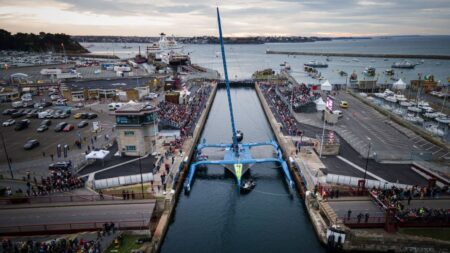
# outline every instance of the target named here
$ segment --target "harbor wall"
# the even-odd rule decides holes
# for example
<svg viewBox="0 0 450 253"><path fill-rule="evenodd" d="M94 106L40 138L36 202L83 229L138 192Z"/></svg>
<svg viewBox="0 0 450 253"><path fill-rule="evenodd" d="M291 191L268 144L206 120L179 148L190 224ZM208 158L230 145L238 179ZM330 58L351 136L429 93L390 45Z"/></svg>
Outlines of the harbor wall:
<svg viewBox="0 0 450 253"><path fill-rule="evenodd" d="M295 181L299 194L304 198L305 202L306 209L309 215L312 224L320 242L325 245L326 241L326 230L328 226L328 221L323 218L318 211L314 210L313 205L310 201L310 198L307 196L306 191L311 190L314 186L311 184L306 184L310 186L307 188L301 177L291 162L287 162L290 171L294 181ZM255 87L258 97L268 120L273 131L277 141L283 153L284 157L286 161L290 161L293 156L294 158L295 151L295 147L293 143L289 139L285 137L281 131L280 126L272 112L258 84L256 84Z"/></svg>
<svg viewBox="0 0 450 253"><path fill-rule="evenodd" d="M450 55L419 55L397 54L380 54L358 53L344 53L322 52L296 52L284 51L266 50L266 54L274 54L297 55L303 55L322 56L326 56L349 57L358 57L381 58L396 58L403 59L407 58L412 59L433 59L446 60L450 60Z"/></svg>
<svg viewBox="0 0 450 253"><path fill-rule="evenodd" d="M151 246L147 252L159 252L165 237L173 214L176 206L176 202L183 189L183 183L187 174L188 174L189 166L194 154L195 146L201 136L202 132L210 111L217 92L218 87L217 83L213 83L213 88L206 104L206 106L199 119L194 130L192 137L187 139L183 145L183 156L177 156L173 165L174 168L180 168L179 176L177 181L173 182L175 185L170 184L166 187L169 189L174 189L174 194L167 194L165 198L159 199L159 202L164 206L164 210L156 227L152 240Z"/></svg>

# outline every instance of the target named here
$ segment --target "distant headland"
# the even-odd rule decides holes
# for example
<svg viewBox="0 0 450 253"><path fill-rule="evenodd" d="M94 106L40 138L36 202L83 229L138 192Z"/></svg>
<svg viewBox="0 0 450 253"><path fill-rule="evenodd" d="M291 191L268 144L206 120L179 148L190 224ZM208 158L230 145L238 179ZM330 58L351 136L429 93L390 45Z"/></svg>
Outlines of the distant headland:
<svg viewBox="0 0 450 253"><path fill-rule="evenodd" d="M15 50L19 51L40 52L51 52L60 53L65 52L69 54L78 53L89 53L89 51L83 47L75 40L69 35L63 34L55 34L40 32L39 34L27 33L20 33L12 34L4 29L0 29L0 50Z"/></svg>
<svg viewBox="0 0 450 253"><path fill-rule="evenodd" d="M293 36L251 36L249 37L225 37L224 40L226 44L253 44L276 43L299 43L304 42L327 41L342 39L370 39L370 37L342 37L338 38L324 37L315 37ZM112 43L150 43L158 41L160 37L149 37L127 36L81 36L72 36L72 38L80 42L86 42L93 43L97 42ZM186 44L218 44L219 42L218 37L210 36L195 36L191 37L175 37L176 41Z"/></svg>

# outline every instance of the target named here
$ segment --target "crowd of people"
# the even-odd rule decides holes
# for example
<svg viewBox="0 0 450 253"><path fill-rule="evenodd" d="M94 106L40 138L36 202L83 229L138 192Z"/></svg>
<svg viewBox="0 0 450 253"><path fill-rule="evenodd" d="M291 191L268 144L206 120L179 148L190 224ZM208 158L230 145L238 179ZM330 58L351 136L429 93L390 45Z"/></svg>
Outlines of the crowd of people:
<svg viewBox="0 0 450 253"><path fill-rule="evenodd" d="M40 182L38 181L36 177L33 177L34 184L32 184L31 177L29 173L27 173L26 183L27 187L26 192L27 196L43 196L48 195L52 193L70 191L75 189L84 187L84 180L74 175L69 171L53 170L55 171L51 171L47 177L41 177Z"/></svg>
<svg viewBox="0 0 450 253"><path fill-rule="evenodd" d="M412 201L419 199L419 200L428 199L435 199L441 196L447 196L450 194L448 186L442 187L436 186L422 187L416 186L406 189L398 188L394 186L389 189L372 188L371 191L372 196L381 202L381 203L388 208L395 208L397 217L402 221L426 220L429 221L441 221L450 222L450 209L422 207L410 207Z"/></svg>
<svg viewBox="0 0 450 253"><path fill-rule="evenodd" d="M316 93L310 88L307 85L303 84L299 84L301 85L294 86L292 89L293 96L291 97L293 98L291 102L294 106L297 105L301 106L309 103L313 103L316 100L321 97L320 93Z"/></svg>
<svg viewBox="0 0 450 253"><path fill-rule="evenodd" d="M160 120L160 123L163 127L166 126L177 129L180 129L182 136L186 136L192 134L196 122L205 106L207 100L212 89L211 85L203 85L202 87L191 94L189 101L185 104L178 104L165 101L159 103L158 107L159 109L158 116Z"/></svg>
<svg viewBox="0 0 450 253"><path fill-rule="evenodd" d="M91 240L89 241L81 239L67 240L63 238L61 239L53 240L44 242L34 241L32 240L16 242L12 242L9 238L2 241L2 249L4 253L80 253L78 252L87 253L101 253L102 251L101 247L100 240Z"/></svg>
<svg viewBox="0 0 450 253"><path fill-rule="evenodd" d="M260 83L261 90L265 96L267 101L271 107L271 109L276 117L277 117L278 121L282 123L282 131L290 135L299 135L301 132L300 128L296 120L289 109L283 101L277 95L275 90L275 86L268 83Z"/></svg>
<svg viewBox="0 0 450 253"><path fill-rule="evenodd" d="M45 241L37 241L33 240L23 241L12 241L8 238L2 240L2 253L99 253L103 252L101 242L105 236L115 235L117 230L115 224L112 222L105 222L102 229L97 231L96 238L87 240L88 239L78 238L70 239L62 238ZM117 238L121 240L122 238L120 234Z"/></svg>

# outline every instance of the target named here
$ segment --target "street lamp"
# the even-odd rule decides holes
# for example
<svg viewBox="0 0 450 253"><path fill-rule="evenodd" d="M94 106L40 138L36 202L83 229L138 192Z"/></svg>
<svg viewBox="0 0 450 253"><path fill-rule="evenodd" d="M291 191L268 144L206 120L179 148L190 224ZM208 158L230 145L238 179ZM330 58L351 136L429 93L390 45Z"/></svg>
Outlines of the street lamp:
<svg viewBox="0 0 450 253"><path fill-rule="evenodd" d="M6 146L3 135L0 131L0 135L1 137L4 150L4 151L8 165L11 177L11 179L15 179L14 178L11 166L11 162L7 152Z"/></svg>
<svg viewBox="0 0 450 253"><path fill-rule="evenodd" d="M371 139L372 138L368 137L367 138L369 142L368 148L368 152L367 154L365 167L364 176L364 188L366 188L366 178L368 165L370 153L371 145Z"/></svg>
<svg viewBox="0 0 450 253"><path fill-rule="evenodd" d="M141 161L142 156L140 152L139 155L139 160L138 158L139 168L141 180L141 189L142 199L144 199L144 193L143 178L142 170Z"/></svg>

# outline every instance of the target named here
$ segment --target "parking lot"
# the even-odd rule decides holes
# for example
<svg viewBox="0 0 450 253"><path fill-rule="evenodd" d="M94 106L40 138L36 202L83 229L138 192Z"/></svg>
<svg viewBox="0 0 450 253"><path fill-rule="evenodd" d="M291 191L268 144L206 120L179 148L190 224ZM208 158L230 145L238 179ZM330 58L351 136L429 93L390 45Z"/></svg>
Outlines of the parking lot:
<svg viewBox="0 0 450 253"><path fill-rule="evenodd" d="M4 137L4 140L8 155L12 162L13 168L24 167L23 165L28 164L33 167L33 171L37 167L46 168L52 160L50 155L53 155L55 161L70 159L75 156L79 156L86 151L87 145L99 147L99 142L93 140L97 138L105 138L106 133L110 133L113 123L113 117L105 113L91 111L90 108L78 108L72 107L72 112L69 118L61 119L51 119L51 124L48 130L41 132L36 131L44 119L32 118L28 118L30 121L28 128L18 131L14 130L14 125L5 127L1 126L0 130ZM55 132L54 129L59 122L66 122L74 125L74 129L69 132ZM0 153L0 172L6 175L7 161L2 142ZM66 143L69 147L68 158L57 158L57 144L61 144L62 148ZM95 113L99 116L94 119L76 119L72 116L79 112L88 112ZM35 139L39 141L40 145L30 150L24 150L24 144L31 139ZM96 134L93 130L92 122L98 121L100 126L106 130ZM81 120L85 120L90 123L83 128L78 128L77 125ZM11 108L11 103L2 103L0 107L1 112L8 108ZM7 115L0 115L0 122L2 123L11 117ZM76 139L81 141L81 148L78 148L75 144ZM26 118L24 116L15 118L16 122ZM34 97L34 101L38 101L45 97Z"/></svg>

